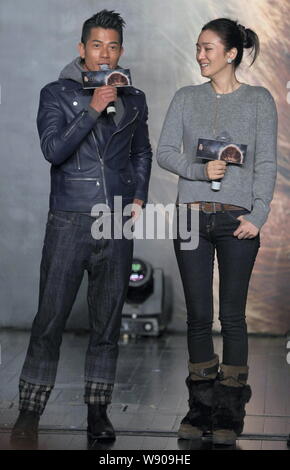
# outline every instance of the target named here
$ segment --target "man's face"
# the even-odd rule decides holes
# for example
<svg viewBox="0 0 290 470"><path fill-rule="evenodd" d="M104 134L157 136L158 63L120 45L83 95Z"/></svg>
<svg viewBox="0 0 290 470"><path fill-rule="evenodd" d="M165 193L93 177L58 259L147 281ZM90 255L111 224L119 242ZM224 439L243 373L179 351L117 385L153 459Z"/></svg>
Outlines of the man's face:
<svg viewBox="0 0 290 470"><path fill-rule="evenodd" d="M119 59L123 52L123 48L120 43L119 33L113 29L105 29L98 27L91 29L89 38L86 44L80 43L79 48L80 56L85 60L84 69L91 71L96 71L100 70L100 64L107 64L111 69L115 69L117 67Z"/></svg>
<svg viewBox="0 0 290 470"><path fill-rule="evenodd" d="M196 45L196 58L198 63L199 63L202 76L212 78L224 70L229 66L227 62L228 58L234 59L236 55L237 51L235 48L231 49L230 51L226 52L223 44L217 33L210 30L206 30L201 32Z"/></svg>

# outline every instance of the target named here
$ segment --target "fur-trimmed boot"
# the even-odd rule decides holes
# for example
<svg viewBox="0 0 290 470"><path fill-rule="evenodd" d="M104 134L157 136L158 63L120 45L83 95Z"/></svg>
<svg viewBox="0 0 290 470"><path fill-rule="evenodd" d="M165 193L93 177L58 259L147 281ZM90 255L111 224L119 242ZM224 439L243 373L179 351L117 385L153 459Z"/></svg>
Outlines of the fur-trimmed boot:
<svg viewBox="0 0 290 470"><path fill-rule="evenodd" d="M249 385L246 385L248 376L248 366L234 366L221 364L220 372L214 386L213 409L213 444L234 445L238 436L242 433L244 424L245 410L245 406L251 397L251 389Z"/></svg>
<svg viewBox="0 0 290 470"><path fill-rule="evenodd" d="M215 354L213 359L207 362L199 363L188 363L189 376L186 378L186 382L189 392L189 410L185 417L182 419L178 433L178 437L184 439L200 439L205 431L212 431L212 412L213 390L214 382L218 373L219 359Z"/></svg>

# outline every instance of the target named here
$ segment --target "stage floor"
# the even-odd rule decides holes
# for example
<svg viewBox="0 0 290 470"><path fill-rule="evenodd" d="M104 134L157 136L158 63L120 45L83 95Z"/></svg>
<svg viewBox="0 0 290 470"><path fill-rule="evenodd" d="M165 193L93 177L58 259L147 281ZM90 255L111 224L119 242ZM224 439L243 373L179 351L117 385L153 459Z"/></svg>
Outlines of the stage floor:
<svg viewBox="0 0 290 470"><path fill-rule="evenodd" d="M203 450L220 449L212 446L211 438L207 438L197 446L193 441L177 440L177 431L181 419L187 411L187 402L188 396L184 381L187 373L186 335L169 331L159 338L123 338L120 342L120 349L117 378L113 396L113 402L109 409L110 418L116 430L117 438L113 444L87 443L86 434L86 407L83 402L83 364L89 334L84 332L74 333L68 332L64 334L56 384L40 423L39 449L48 450L84 450L88 449L105 450L194 450L198 448ZM249 363L250 369L249 382L252 388L253 397L247 406L247 415L243 434L237 443L236 450L287 450L287 437L290 432L290 366L286 360L286 337L265 337L249 336ZM18 414L18 381L29 339L29 333L9 330L1 330L0 335L1 355L0 378L0 450L9 449L9 436L11 428ZM221 336L214 336L215 352L221 356L222 345Z"/></svg>

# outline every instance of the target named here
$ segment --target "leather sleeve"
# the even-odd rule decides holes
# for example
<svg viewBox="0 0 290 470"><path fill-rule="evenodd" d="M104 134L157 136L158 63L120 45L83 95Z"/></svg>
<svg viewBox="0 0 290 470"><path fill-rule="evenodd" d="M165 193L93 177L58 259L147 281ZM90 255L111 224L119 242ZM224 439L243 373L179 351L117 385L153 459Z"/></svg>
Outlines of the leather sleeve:
<svg viewBox="0 0 290 470"><path fill-rule="evenodd" d="M60 165L76 151L80 144L96 123L98 117L98 113L88 106L88 109L84 109L68 124L66 118L56 95L50 89L48 85L41 90L39 106L37 118L37 124L41 148L45 159L54 165Z"/></svg>

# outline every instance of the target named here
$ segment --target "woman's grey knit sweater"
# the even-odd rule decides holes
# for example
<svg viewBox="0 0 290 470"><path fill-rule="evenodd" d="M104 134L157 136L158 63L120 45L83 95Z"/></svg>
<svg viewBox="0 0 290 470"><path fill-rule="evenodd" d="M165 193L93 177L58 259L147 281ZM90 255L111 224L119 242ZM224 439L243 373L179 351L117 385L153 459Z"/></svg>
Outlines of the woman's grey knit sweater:
<svg viewBox="0 0 290 470"><path fill-rule="evenodd" d="M179 175L178 192L178 199L180 203L203 201L227 203L243 207L251 211L245 218L259 228L266 222L270 209L270 205L273 195L277 170L276 158L277 136L277 113L275 103L272 96L268 90L262 87L243 84L232 93L218 95L209 82L200 85L184 87L177 91L168 110L161 134L157 152L157 161L162 168ZM248 145L245 161L242 166L229 164L225 175L222 181L221 190L217 192L213 191L205 171L205 164L199 162L196 158L197 143L199 138L214 139L222 135L230 136L230 141L239 144L244 144Z"/></svg>

